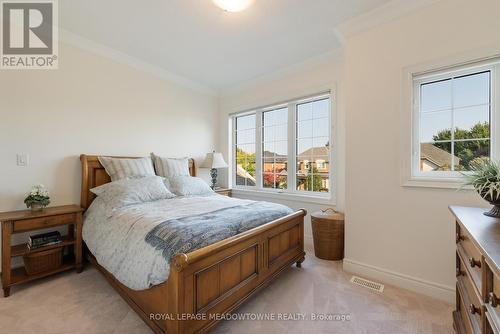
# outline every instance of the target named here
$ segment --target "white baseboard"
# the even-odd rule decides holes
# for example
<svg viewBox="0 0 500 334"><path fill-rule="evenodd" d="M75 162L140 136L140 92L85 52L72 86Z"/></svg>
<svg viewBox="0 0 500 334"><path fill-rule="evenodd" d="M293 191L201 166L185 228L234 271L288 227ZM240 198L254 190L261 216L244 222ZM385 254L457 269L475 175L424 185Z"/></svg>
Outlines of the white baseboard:
<svg viewBox="0 0 500 334"><path fill-rule="evenodd" d="M343 261L343 267L344 271L380 281L380 282L389 284L415 292L423 294L449 303L454 305L456 298L454 287L444 285L428 281L388 270L374 266L362 263L346 258Z"/></svg>

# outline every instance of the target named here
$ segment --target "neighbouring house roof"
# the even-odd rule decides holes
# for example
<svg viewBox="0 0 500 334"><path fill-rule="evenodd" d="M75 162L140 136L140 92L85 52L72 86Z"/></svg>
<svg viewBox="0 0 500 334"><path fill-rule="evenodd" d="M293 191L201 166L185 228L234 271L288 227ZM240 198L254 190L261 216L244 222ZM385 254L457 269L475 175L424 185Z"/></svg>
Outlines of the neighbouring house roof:
<svg viewBox="0 0 500 334"><path fill-rule="evenodd" d="M453 155L445 150L438 147L431 143L423 143L420 148L421 154L421 160L427 160L439 167L442 167L446 165L450 166L452 159ZM454 157L454 161L455 165L458 165L461 159L455 156Z"/></svg>
<svg viewBox="0 0 500 334"><path fill-rule="evenodd" d="M315 160L328 158L329 154L329 148L324 146L319 146L321 147L313 147L304 151L303 152L299 154L299 156L304 157L310 157L311 162L312 161L316 161Z"/></svg>
<svg viewBox="0 0 500 334"><path fill-rule="evenodd" d="M308 160L314 161L314 160L327 158L329 155L329 149L324 146L319 147L313 147L299 154L299 156L308 158ZM274 152L268 151L263 151L263 158L273 159L277 162L287 162L288 157L286 155L282 155Z"/></svg>
<svg viewBox="0 0 500 334"><path fill-rule="evenodd" d="M286 164L288 157L285 155L281 155L277 153L269 151L264 151L263 154L263 158L266 159L273 159L277 162L285 162Z"/></svg>

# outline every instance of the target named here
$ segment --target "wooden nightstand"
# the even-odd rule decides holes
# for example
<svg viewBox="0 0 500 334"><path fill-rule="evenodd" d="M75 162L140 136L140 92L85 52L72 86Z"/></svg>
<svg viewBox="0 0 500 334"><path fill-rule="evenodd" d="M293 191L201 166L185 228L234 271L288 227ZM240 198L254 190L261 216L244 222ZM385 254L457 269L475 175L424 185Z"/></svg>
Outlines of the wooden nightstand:
<svg viewBox="0 0 500 334"><path fill-rule="evenodd" d="M227 188L216 188L214 191L218 194L230 197L232 196L232 190Z"/></svg>
<svg viewBox="0 0 500 334"><path fill-rule="evenodd" d="M82 215L83 209L75 205L62 206L45 208L43 211L33 213L29 210L16 211L0 213L0 219L2 231L2 284L5 298L10 295L10 287L19 284L71 269L76 268L78 273L82 271ZM11 258L48 250L67 246L69 249L69 254L65 255L61 266L56 269L32 275L28 275L24 267L11 269ZM63 242L55 245L47 246L32 250L28 249L27 244L11 245L11 235L31 231L52 227L62 226L68 224L68 234L63 237Z"/></svg>

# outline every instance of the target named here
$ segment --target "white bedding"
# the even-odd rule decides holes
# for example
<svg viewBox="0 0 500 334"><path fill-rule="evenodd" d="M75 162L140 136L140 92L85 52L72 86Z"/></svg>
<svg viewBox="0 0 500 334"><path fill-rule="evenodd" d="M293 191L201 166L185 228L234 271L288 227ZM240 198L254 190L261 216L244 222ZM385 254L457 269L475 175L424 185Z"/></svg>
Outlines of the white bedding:
<svg viewBox="0 0 500 334"><path fill-rule="evenodd" d="M253 203L253 201L237 199L219 195L213 194L208 196L192 197L180 197L133 205L110 211L99 197L94 200L92 204L86 212L83 227L83 239L99 264L116 277L121 283L134 290L142 290L161 283L167 280L169 273L169 264L162 255L162 251L155 248L145 242L145 236L157 225L167 220L185 217Z"/></svg>

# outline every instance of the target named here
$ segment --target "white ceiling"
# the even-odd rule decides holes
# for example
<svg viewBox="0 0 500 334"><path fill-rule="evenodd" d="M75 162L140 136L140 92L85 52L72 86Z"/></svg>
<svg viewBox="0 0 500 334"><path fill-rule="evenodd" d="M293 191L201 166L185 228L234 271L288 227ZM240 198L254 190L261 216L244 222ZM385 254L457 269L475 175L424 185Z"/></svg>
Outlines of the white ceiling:
<svg viewBox="0 0 500 334"><path fill-rule="evenodd" d="M338 48L341 44L334 27L348 20L388 2L388 0L256 0L250 8L240 13L227 13L215 6L211 0L151 0L147 1L99 0L65 0L59 2L60 22L61 28L70 32L191 80L215 90L220 90L290 66Z"/></svg>

